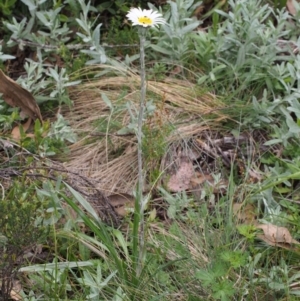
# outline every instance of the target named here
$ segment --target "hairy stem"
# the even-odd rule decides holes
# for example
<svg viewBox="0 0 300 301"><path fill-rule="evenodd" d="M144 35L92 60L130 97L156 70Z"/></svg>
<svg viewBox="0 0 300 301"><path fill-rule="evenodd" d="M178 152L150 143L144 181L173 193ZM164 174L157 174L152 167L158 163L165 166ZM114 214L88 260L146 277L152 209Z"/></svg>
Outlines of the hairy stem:
<svg viewBox="0 0 300 301"><path fill-rule="evenodd" d="M143 122L146 92L146 85L145 62L145 51L144 47L145 43L145 37L146 29L141 27L139 32L140 42L140 63L141 91L139 112L138 121L137 139L138 141L138 177L137 200L136 213L139 214L139 230L138 234L139 246L138 259L136 272L137 278L141 274L143 266L143 262L145 250L145 240L144 242L145 230L144 211L145 205L143 200L144 178L143 161L142 142L143 134L142 130Z"/></svg>

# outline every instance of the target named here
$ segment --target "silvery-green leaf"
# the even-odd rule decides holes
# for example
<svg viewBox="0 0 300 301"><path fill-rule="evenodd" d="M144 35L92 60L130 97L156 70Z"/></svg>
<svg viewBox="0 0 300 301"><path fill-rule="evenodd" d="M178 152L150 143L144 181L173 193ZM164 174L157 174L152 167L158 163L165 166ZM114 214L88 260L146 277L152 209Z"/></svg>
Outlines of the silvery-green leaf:
<svg viewBox="0 0 300 301"><path fill-rule="evenodd" d="M151 47L153 50L154 48L154 50L167 55L172 55L173 52L164 48L161 47L157 45L153 45L152 43Z"/></svg>
<svg viewBox="0 0 300 301"><path fill-rule="evenodd" d="M5 61L6 60L15 59L15 57L10 55L2 54L0 52L0 60Z"/></svg>
<svg viewBox="0 0 300 301"><path fill-rule="evenodd" d="M130 129L126 127L125 127L123 128L118 131L117 132L118 135L123 135L132 134L135 132Z"/></svg>
<svg viewBox="0 0 300 301"><path fill-rule="evenodd" d="M108 107L112 110L113 110L113 106L110 100L105 93L101 93L101 97L102 99Z"/></svg>
<svg viewBox="0 0 300 301"><path fill-rule="evenodd" d="M37 7L33 1L29 0L21 0L26 6L27 4L28 9L31 10L35 10Z"/></svg>

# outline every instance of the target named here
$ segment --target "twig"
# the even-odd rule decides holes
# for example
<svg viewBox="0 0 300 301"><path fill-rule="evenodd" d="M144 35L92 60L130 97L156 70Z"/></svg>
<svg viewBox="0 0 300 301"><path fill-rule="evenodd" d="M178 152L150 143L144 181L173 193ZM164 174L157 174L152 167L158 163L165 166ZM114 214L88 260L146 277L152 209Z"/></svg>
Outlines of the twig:
<svg viewBox="0 0 300 301"><path fill-rule="evenodd" d="M11 38L11 40L17 43L22 45L31 46L36 48L53 49L53 50L58 49L62 46L60 45L40 44L33 42L25 40L19 39ZM136 44L120 44L114 45L102 44L101 46L105 48L127 47L137 47L140 45ZM73 45L69 44L70 45L65 45L63 46L71 50L77 50L87 48L89 48L89 46L86 46L81 44L77 44Z"/></svg>
<svg viewBox="0 0 300 301"><path fill-rule="evenodd" d="M0 178L20 177L24 176L34 178L45 178L53 181L57 181L57 177L50 175L46 175L39 173L26 173L26 171L32 171L33 169L38 170L43 170L56 171L61 173L65 173L68 175L73 175L78 178L82 180L97 192L94 194L88 193L84 191L73 183L74 180L72 178L66 179L63 181L81 194L88 199L95 198L99 201L101 200L101 205L104 205L106 212L107 216L104 215L107 221L111 222L113 226L117 227L120 225L120 221L113 207L105 195L93 184L91 180L86 177L79 174L79 173L68 170L62 168L51 166L52 167L42 166L40 167L27 167L15 169L16 168L2 168L0 171Z"/></svg>

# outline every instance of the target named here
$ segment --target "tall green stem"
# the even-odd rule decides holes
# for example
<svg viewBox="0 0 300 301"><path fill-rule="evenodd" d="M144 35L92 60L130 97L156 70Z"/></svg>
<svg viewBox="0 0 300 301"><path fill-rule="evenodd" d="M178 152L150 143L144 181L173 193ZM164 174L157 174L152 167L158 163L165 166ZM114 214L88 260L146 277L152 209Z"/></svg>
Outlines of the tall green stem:
<svg viewBox="0 0 300 301"><path fill-rule="evenodd" d="M136 214L139 214L139 224L138 239L139 243L138 260L136 269L136 273L137 277L141 274L143 266L144 255L145 251L145 233L144 210L145 206L143 198L144 182L143 158L142 145L143 132L142 131L144 112L146 93L146 84L145 61L145 40L146 28L139 28L140 46L140 66L141 88L140 103L138 121L138 129L137 133L138 147L138 184L136 206Z"/></svg>

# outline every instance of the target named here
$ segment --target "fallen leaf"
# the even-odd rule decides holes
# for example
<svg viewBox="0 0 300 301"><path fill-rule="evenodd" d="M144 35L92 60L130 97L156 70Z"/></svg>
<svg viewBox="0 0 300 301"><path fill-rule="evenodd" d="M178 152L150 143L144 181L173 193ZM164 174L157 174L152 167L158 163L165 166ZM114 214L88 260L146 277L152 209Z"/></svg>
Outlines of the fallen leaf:
<svg viewBox="0 0 300 301"><path fill-rule="evenodd" d="M243 203L234 203L233 206L233 214L239 224L243 224L247 225L254 224L256 223L256 219L255 208L252 204L246 204L245 207Z"/></svg>
<svg viewBox="0 0 300 301"><path fill-rule="evenodd" d="M227 190L228 185L228 181L223 179L221 179L217 182L215 182L215 180L213 176L209 174L202 174L198 172L196 172L190 181L190 185L189 190L196 192L201 192L204 186L203 184L206 183L213 188L212 192L215 194L222 193ZM198 194L199 197L199 193Z"/></svg>
<svg viewBox="0 0 300 301"><path fill-rule="evenodd" d="M213 182L213 178L211 175L207 174L202 174L198 172L196 172L192 178L191 177L189 189L193 194L196 199L200 199L201 197L202 191L204 187L204 183L207 183L212 184Z"/></svg>
<svg viewBox="0 0 300 301"><path fill-rule="evenodd" d="M38 118L42 123L42 117L38 106L32 94L23 88L14 81L8 77L0 70L0 93L3 93L3 98L5 102L9 105L13 107L19 107L23 113L24 113L29 117L33 119Z"/></svg>
<svg viewBox="0 0 300 301"><path fill-rule="evenodd" d="M18 301L23 299L20 295L19 293L21 290L22 289L21 282L17 280L13 280L13 286L11 291L10 292L10 296L12 300L14 300Z"/></svg>
<svg viewBox="0 0 300 301"><path fill-rule="evenodd" d="M170 75L176 75L181 73L182 71L182 67L178 66L174 67L172 71L171 70Z"/></svg>
<svg viewBox="0 0 300 301"><path fill-rule="evenodd" d="M194 177L192 177L190 181L192 188L195 188L204 183L208 181L209 182L213 183L214 179L213 178L210 174L202 174L197 172Z"/></svg>
<svg viewBox="0 0 300 301"><path fill-rule="evenodd" d="M167 185L168 190L172 192L178 192L183 191L189 189L190 185L190 182L195 173L194 170L192 162L186 157L184 156L183 155L178 163L179 166L176 171L170 178Z"/></svg>
<svg viewBox="0 0 300 301"><path fill-rule="evenodd" d="M124 217L128 215L128 213L132 212L134 209L135 204L135 200L134 197L128 194L124 193L120 193L118 194L113 194L107 197L108 200L110 204L111 204L118 215Z"/></svg>
<svg viewBox="0 0 300 301"><path fill-rule="evenodd" d="M252 169L249 169L248 172L251 182L254 183L260 182L262 179L263 178L261 173L256 170Z"/></svg>
<svg viewBox="0 0 300 301"><path fill-rule="evenodd" d="M6 140L0 139L0 145L3 146L4 150L5 149L13 148L14 146L10 141Z"/></svg>
<svg viewBox="0 0 300 301"><path fill-rule="evenodd" d="M21 137L20 126L21 125L18 125L14 127L11 133L12 138L17 141L19 141ZM25 132L26 134L26 132L29 128L31 124L32 119L31 118L27 118L29 119L22 125L24 133Z"/></svg>
<svg viewBox="0 0 300 301"><path fill-rule="evenodd" d="M275 225L269 224L260 224L256 226L258 227L256 228L264 230L263 231L263 235L258 235L259 239L260 238L269 244L273 246L282 246L282 244L300 244L299 242L293 239L288 229L284 227L280 227Z"/></svg>
<svg viewBox="0 0 300 301"><path fill-rule="evenodd" d="M295 7L294 2L296 0L287 0L286 5L287 9L292 15L296 15L297 12Z"/></svg>

